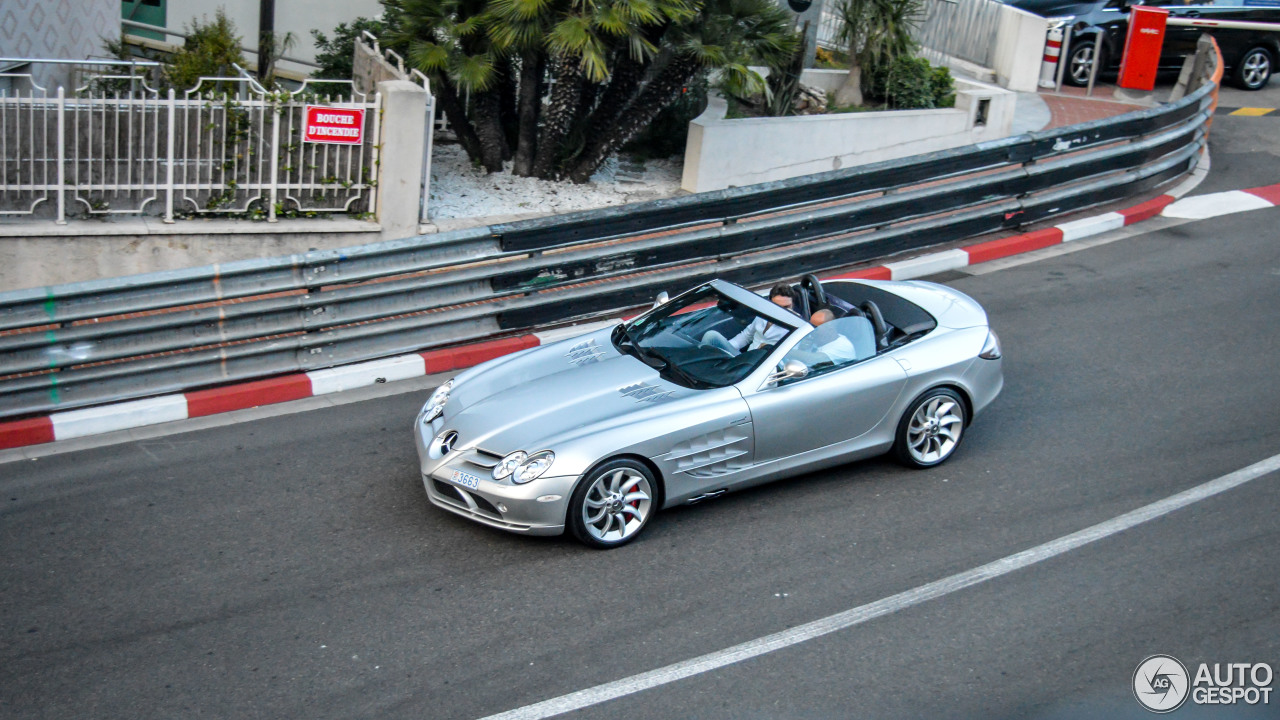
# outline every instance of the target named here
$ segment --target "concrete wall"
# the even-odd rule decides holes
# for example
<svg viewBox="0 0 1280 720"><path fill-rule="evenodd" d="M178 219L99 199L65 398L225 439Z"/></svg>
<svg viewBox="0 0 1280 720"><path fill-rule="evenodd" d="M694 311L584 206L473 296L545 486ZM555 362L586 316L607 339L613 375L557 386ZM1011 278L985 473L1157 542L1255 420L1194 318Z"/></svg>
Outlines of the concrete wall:
<svg viewBox="0 0 1280 720"><path fill-rule="evenodd" d="M682 188L691 192L702 192L777 180L957 147L1010 136L1016 94L994 86L957 79L957 101L954 109L905 110L774 118L724 119L727 106L723 98L712 97L707 110L689 124ZM975 116L983 100L987 101L987 121L977 125ZM828 76L820 78L823 83L836 81Z"/></svg>
<svg viewBox="0 0 1280 720"><path fill-rule="evenodd" d="M362 42L357 42L354 48L353 71L353 83L356 90L369 95L376 90L378 83L389 80L402 79L402 74L382 56L376 53Z"/></svg>
<svg viewBox="0 0 1280 720"><path fill-rule="evenodd" d="M1007 5L1002 7L993 64L997 82L1000 86L1019 92L1036 92L1048 26L1047 19Z"/></svg>
<svg viewBox="0 0 1280 720"><path fill-rule="evenodd" d="M385 239L396 239L418 235L423 165L425 160L427 92L419 85L402 79L379 82L376 87L382 95L382 125L380 138L381 148L378 173L379 185L375 211Z"/></svg>
<svg viewBox="0 0 1280 720"><path fill-rule="evenodd" d="M79 220L60 226L49 223L0 223L0 292L133 274L200 266L242 259L288 255L314 249L332 249L379 241L382 229L376 224L350 219L316 220L285 220L272 224L227 219L189 220L166 226L157 218L128 218L116 220Z"/></svg>

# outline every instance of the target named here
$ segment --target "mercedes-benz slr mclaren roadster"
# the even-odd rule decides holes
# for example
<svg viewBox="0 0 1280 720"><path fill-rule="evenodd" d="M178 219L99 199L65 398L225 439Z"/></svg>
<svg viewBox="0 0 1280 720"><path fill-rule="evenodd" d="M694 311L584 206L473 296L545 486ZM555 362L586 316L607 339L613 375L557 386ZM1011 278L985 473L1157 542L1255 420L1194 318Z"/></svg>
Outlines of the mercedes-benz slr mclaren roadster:
<svg viewBox="0 0 1280 720"><path fill-rule="evenodd" d="M808 276L791 292L792 308L718 279L663 302L638 318L575 338L515 353L474 367L436 389L415 422L415 437L426 494L434 505L480 523L512 532L549 535L568 531L587 545L608 549L634 540L660 508L695 502L749 486L890 451L907 466L928 468L953 456L973 419L1002 389L1001 349L982 307L960 292L929 282L827 281Z"/></svg>

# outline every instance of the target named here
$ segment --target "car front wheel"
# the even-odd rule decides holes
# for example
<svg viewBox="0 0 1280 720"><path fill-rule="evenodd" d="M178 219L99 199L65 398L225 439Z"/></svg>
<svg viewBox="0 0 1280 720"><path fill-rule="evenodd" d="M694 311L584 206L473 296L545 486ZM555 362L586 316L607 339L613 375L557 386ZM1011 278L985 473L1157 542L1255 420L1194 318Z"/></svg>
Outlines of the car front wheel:
<svg viewBox="0 0 1280 720"><path fill-rule="evenodd" d="M655 492L657 483L649 469L639 462L624 458L610 461L596 468L576 488L571 498L568 510L568 528L578 540L591 547L605 549L621 546L633 540L640 532L657 509Z"/></svg>
<svg viewBox="0 0 1280 720"><path fill-rule="evenodd" d="M936 388L923 394L913 402L900 421L893 451L898 460L909 467L924 468L939 465L951 456L961 441L967 422L965 404L955 391L945 388Z"/></svg>
<svg viewBox="0 0 1280 720"><path fill-rule="evenodd" d="M1272 72L1273 62L1271 53L1265 48L1258 47L1250 50L1241 58L1235 71L1235 84L1242 89L1251 91L1263 89L1268 83Z"/></svg>

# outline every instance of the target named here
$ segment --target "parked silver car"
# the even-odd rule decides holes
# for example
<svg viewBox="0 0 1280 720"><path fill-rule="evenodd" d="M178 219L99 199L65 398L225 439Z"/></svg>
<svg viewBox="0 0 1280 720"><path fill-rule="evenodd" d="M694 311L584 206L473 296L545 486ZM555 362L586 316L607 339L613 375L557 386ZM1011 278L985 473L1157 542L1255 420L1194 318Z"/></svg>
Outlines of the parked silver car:
<svg viewBox="0 0 1280 720"><path fill-rule="evenodd" d="M515 353L472 368L436 389L415 422L414 431L426 493L434 505L492 527L529 534L559 534L567 529L589 546L611 548L632 541L660 508L695 502L733 490L890 451L906 465L924 468L942 463L954 453L973 418L995 398L1003 386L1000 345L981 306L960 292L929 282L828 281L807 276L795 293L796 313L733 284L717 280L692 289L630 321L572 339ZM828 307L836 318L814 327L808 311Z"/></svg>

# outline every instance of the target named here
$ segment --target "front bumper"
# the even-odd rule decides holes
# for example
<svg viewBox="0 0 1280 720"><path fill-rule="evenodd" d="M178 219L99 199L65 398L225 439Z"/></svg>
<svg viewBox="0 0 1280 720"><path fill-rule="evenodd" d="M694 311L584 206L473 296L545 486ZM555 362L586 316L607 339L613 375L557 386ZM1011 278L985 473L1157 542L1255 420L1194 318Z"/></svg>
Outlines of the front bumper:
<svg viewBox="0 0 1280 720"><path fill-rule="evenodd" d="M415 422L415 440L423 483L429 500L438 507L476 522L506 531L532 535L558 535L563 533L568 504L577 476L543 477L523 485L495 481L487 474L482 475L474 468L459 462L462 452L455 452L439 460L429 457L427 446L443 423L438 419L430 428ZM454 470L462 470L480 478L477 487L473 489L455 483L451 480Z"/></svg>

